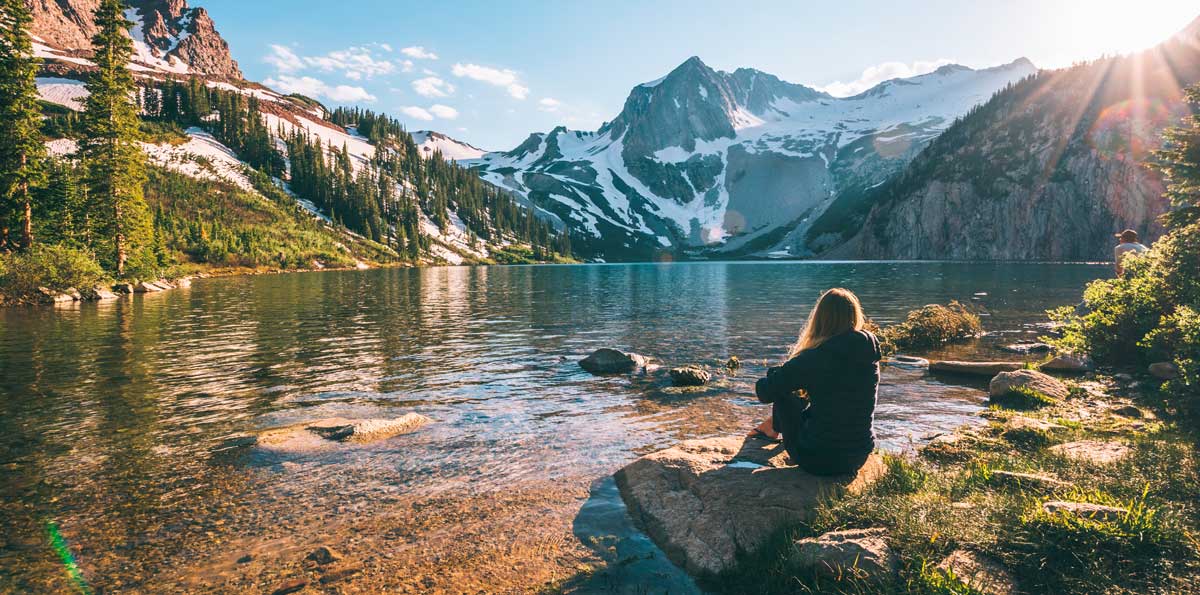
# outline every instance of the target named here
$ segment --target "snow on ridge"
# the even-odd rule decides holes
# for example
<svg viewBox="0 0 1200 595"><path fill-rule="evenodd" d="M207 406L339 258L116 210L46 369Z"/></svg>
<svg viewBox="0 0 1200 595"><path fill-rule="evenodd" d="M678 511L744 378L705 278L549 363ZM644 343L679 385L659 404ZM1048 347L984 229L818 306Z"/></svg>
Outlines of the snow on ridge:
<svg viewBox="0 0 1200 595"><path fill-rule="evenodd" d="M52 77L39 77L35 79L40 99L47 102L63 106L76 111L82 111L88 94L83 82L71 79Z"/></svg>
<svg viewBox="0 0 1200 595"><path fill-rule="evenodd" d="M440 151L444 159L451 161L466 161L478 159L489 153L469 144L439 133L431 131L420 130L410 133L414 141L418 145L424 157L429 157L436 151Z"/></svg>
<svg viewBox="0 0 1200 595"><path fill-rule="evenodd" d="M232 184L245 191L255 191L245 172L246 164L237 158L233 151L219 142L210 134L196 127L190 127L186 132L190 138L187 142L180 145L142 143L144 149L153 163L192 177L226 182Z"/></svg>
<svg viewBox="0 0 1200 595"><path fill-rule="evenodd" d="M162 57L146 42L144 31L144 20L137 8L127 8L124 13L125 18L133 23L130 33L133 40L134 51L133 60L150 67L150 70L157 70L177 74L187 74L191 71L188 65L174 56ZM178 38L171 38L174 43L172 49L187 36L185 30L185 36ZM136 64L131 64L131 69L140 70L147 70L144 68L138 68Z"/></svg>

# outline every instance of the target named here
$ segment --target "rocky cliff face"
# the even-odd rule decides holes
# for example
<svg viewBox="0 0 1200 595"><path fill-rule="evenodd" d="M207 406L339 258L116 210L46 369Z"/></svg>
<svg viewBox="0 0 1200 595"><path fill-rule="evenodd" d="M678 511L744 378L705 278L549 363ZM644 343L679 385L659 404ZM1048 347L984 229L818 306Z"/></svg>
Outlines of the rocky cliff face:
<svg viewBox="0 0 1200 595"><path fill-rule="evenodd" d="M197 74L240 80L242 75L237 63L233 60L227 43L216 30L215 26L204 7L189 8L185 0L130 0L126 17L135 22L132 34L135 42L135 62L148 70L182 74ZM46 53L50 59L59 52L69 55L86 56L90 53L91 39L96 32L93 15L100 0L30 0L34 18L32 32L44 44L56 52Z"/></svg>
<svg viewBox="0 0 1200 595"><path fill-rule="evenodd" d="M886 82L861 95L843 99L748 68L722 73L692 57L661 79L633 87L620 115L594 133L560 128L533 135L512 151L485 155L474 164L485 179L513 191L575 233L577 246L607 259L636 259L660 256L663 252L686 257L771 256L808 256L813 252L802 240L807 229L844 188L876 185L898 170L956 119L1008 84L1037 71L1026 59L982 71L951 65L924 76Z"/></svg>
<svg viewBox="0 0 1200 595"><path fill-rule="evenodd" d="M839 223L848 242L822 252L827 257L1087 260L1111 258L1112 232L1132 227L1153 239L1163 231L1155 218L1167 210L1161 177L1144 165L1162 142L1162 132L1185 114L1181 89L1200 80L1200 18L1181 34L1156 48L1130 56L1099 61L1059 71L1044 72L1005 91L948 130L899 174L861 200L863 218L845 217Z"/></svg>

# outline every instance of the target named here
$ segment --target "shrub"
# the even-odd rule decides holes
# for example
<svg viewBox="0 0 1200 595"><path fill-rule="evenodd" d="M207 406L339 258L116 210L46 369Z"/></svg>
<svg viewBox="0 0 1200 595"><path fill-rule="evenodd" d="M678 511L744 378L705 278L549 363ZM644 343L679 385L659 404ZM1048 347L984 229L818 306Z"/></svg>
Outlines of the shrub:
<svg viewBox="0 0 1200 595"><path fill-rule="evenodd" d="M954 341L976 337L983 332L979 317L962 304L954 300L946 305L931 304L910 312L904 322L882 329L879 334L885 350L891 353L905 350L934 348Z"/></svg>
<svg viewBox="0 0 1200 595"><path fill-rule="evenodd" d="M91 252L60 246L39 246L27 252L0 258L0 291L10 299L21 301L35 299L40 295L39 288L45 287L54 291L61 291L71 288L88 288L97 285L107 277Z"/></svg>

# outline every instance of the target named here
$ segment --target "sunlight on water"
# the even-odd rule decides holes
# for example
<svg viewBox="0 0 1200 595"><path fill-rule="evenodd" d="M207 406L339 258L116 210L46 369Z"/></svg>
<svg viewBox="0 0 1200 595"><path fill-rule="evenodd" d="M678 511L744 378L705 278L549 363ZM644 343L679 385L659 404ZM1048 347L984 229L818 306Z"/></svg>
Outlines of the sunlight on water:
<svg viewBox="0 0 1200 595"><path fill-rule="evenodd" d="M395 550L400 568L419 574L428 561L404 558L408 550L441 547L436 527L482 531L499 541L509 532L538 549L518 498L549 503L543 531L556 532L558 547L596 548L605 538L616 541L611 551L655 552L612 511L623 510L607 476L633 457L686 439L744 431L767 410L753 398L753 381L782 357L821 289L843 285L859 293L870 316L886 325L921 304L960 299L982 307L989 337L930 357L997 358L996 343L1036 337L1038 314L1047 307L1076 302L1085 282L1108 272L1098 266L907 263L699 263L695 264L422 269L316 273L197 281L190 289L63 308L11 308L0 312L0 389L4 410L0 423L4 540L0 545L0 578L31 592L65 590L64 561L73 555L86 580L98 589L157 592L192 586L216 576L236 582L240 573L269 571L249 564L244 571L229 561L246 551L282 557L318 538L361 530L375 552ZM887 368L881 390L876 427L883 447L899 450L972 419L985 395L980 384L949 384L910 370ZM396 417L412 410L436 420L422 430L369 447L282 453L234 447L236 437L271 427L324 417ZM694 392L670 388L663 369L630 377L591 377L575 361L602 345L628 348L669 364L697 363L716 368L732 354L743 360L742 369ZM675 572L660 560L631 566L615 581L630 583ZM58 528L70 550L57 553L45 540L46 523ZM467 515L439 525L430 510ZM509 513L483 514L491 502Z"/></svg>

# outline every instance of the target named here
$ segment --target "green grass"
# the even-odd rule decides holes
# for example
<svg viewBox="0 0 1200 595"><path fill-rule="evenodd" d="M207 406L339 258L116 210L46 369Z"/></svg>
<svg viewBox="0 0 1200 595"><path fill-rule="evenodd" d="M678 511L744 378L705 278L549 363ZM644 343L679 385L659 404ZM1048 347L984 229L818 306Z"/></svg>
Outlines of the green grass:
<svg viewBox="0 0 1200 595"><path fill-rule="evenodd" d="M944 594L979 595L952 575L935 567L954 549L966 548L995 559L1013 574L1019 587L1029 594L1075 595L1094 594L1200 594L1200 550L1195 537L1200 528L1200 470L1195 459L1200 436L1187 426L1164 420L1156 427L1137 429L1097 408L1083 420L1071 415L1078 398L1072 397L1025 413L1067 426L1050 437L1012 441L1002 422L975 429L967 441L954 445L952 456L924 454L919 459L888 455L886 475L861 493L821 504L810 522L782 529L759 553L742 556L736 569L704 580L701 586L718 593ZM887 527L891 546L900 560L898 575L882 584L795 574L785 562L793 540L835 530L869 527ZM1121 440L1134 451L1115 464L1104 466L1070 460L1045 449L1049 443L1065 439ZM1127 508L1131 512L1110 523L1042 512L1042 504L1050 499L1099 503ZM1053 488L992 480L997 470L1037 473L1060 479L1074 487ZM994 410L988 416L1002 419L1013 414Z"/></svg>

